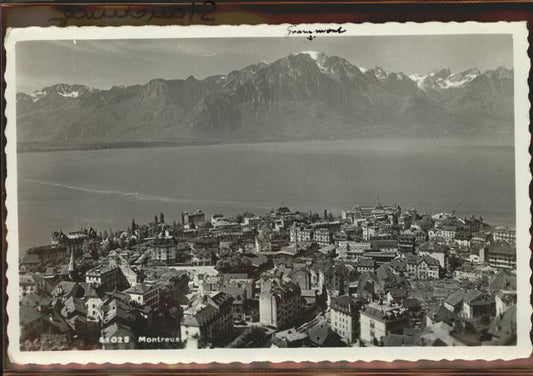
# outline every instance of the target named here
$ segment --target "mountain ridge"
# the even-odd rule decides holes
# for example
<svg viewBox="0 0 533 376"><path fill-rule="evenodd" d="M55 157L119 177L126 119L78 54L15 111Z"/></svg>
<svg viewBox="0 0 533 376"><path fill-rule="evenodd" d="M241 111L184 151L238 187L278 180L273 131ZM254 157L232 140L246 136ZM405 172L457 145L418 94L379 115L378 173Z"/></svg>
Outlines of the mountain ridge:
<svg viewBox="0 0 533 376"><path fill-rule="evenodd" d="M481 73L476 67L454 74L448 68L430 72L426 75L397 72L389 73L378 67L368 69L356 66L343 58L310 51L285 56L271 63L257 63L224 75L213 75L200 80L191 76L185 79L154 79L144 84L98 89L82 85L56 84L30 94L17 93L17 135L20 143L75 144L113 143L151 141L194 142L226 142L313 139L459 135L507 135L513 133L513 70L501 67Z"/></svg>

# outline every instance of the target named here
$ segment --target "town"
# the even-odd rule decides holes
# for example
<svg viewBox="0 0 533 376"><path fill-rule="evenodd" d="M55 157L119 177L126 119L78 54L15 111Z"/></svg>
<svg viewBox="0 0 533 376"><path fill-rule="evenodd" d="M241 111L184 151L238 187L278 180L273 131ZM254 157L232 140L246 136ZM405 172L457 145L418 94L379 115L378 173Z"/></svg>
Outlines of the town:
<svg viewBox="0 0 533 376"><path fill-rule="evenodd" d="M512 345L516 344L516 236L514 228L489 225L480 215L460 216L455 213L420 214L416 209L403 210L398 204L386 206L379 203L345 210L339 216L325 210L321 213L292 211L285 206L260 216L247 212L230 218L220 214L207 215L201 210L179 213L170 220L161 212L148 224L139 224L133 218L125 230L100 232L90 227L73 232L54 231L49 244L29 249L19 263L20 321L20 348L24 351L52 350L241 348Z"/></svg>

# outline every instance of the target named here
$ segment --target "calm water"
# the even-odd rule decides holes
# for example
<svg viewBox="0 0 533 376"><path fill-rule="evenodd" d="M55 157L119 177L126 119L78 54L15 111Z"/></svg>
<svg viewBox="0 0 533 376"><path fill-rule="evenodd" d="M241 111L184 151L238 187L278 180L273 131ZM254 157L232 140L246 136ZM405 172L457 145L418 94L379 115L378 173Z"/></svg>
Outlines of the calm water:
<svg viewBox="0 0 533 376"><path fill-rule="evenodd" d="M230 215L250 210L259 215L272 208L286 205L293 209L322 211L327 208L337 213L358 203L375 203L378 197L383 204L399 203L403 208L416 207L423 212L449 211L456 209L459 214L482 214L489 222L515 224L514 169L514 150L512 146L462 145L444 141L390 141L347 140L179 147L23 153L18 154L20 243L22 250L49 241L52 230L72 231L90 225L100 230L126 228L134 217L138 224L152 220L155 213L164 212L168 221L178 220L180 211L201 208L208 214L220 212Z"/></svg>

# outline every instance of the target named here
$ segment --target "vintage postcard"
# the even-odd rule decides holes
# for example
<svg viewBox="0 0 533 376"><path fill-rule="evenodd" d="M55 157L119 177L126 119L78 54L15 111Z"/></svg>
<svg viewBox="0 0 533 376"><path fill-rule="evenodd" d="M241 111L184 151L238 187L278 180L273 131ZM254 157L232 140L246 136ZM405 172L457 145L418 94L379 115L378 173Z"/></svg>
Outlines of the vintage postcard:
<svg viewBox="0 0 533 376"><path fill-rule="evenodd" d="M305 25L29 28L8 30L6 41L7 163L8 356L14 364L243 362L480 359L488 360L525 358L531 354L530 256L529 127L527 32L526 22L468 23L312 24Z"/></svg>

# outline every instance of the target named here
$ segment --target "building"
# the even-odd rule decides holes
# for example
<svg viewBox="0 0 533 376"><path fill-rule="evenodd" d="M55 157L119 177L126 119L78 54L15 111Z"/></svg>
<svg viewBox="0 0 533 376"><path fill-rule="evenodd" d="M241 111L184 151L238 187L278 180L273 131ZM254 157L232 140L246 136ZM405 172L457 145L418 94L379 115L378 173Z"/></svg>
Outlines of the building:
<svg viewBox="0 0 533 376"><path fill-rule="evenodd" d="M511 229L504 228L496 230L492 233L492 237L494 241L505 241L510 244L515 246L516 242L516 231Z"/></svg>
<svg viewBox="0 0 533 376"><path fill-rule="evenodd" d="M257 253L268 252L280 252L281 248L288 245L288 241L279 233L274 232L270 231L260 230L258 234L255 238L255 245Z"/></svg>
<svg viewBox="0 0 533 376"><path fill-rule="evenodd" d="M500 316L510 307L516 305L517 301L517 295L516 291L512 290L501 290L496 293L495 300L496 316Z"/></svg>
<svg viewBox="0 0 533 376"><path fill-rule="evenodd" d="M462 291L458 291L451 293L446 299L444 303L444 307L449 310L449 311L457 314L458 313L462 311L463 307L463 303L465 295Z"/></svg>
<svg viewBox="0 0 533 376"><path fill-rule="evenodd" d="M152 247L150 250L150 254L151 260L158 264L172 264L176 262L177 256L177 248L174 243L173 239L161 238L155 238L153 242Z"/></svg>
<svg viewBox="0 0 533 376"><path fill-rule="evenodd" d="M121 283L124 277L121 272L120 268L117 266L98 266L86 272L85 277L85 282L94 285L96 288L101 286L106 290L112 290L117 288Z"/></svg>
<svg viewBox="0 0 533 376"><path fill-rule="evenodd" d="M444 239L446 243L451 243L454 241L456 234L458 230L458 227L453 225L444 225L439 228L438 229L438 236Z"/></svg>
<svg viewBox="0 0 533 376"><path fill-rule="evenodd" d="M390 334L403 334L403 330L407 325L408 321L408 317L405 309L388 305L375 303L371 303L366 308L361 311L360 318L360 338L362 342L371 343L378 345L382 344L382 341L384 337Z"/></svg>
<svg viewBox="0 0 533 376"><path fill-rule="evenodd" d="M103 319L102 310L102 306L104 302L105 298L105 294L101 288L95 288L90 286L85 289L84 293L85 309L87 313L87 320L92 321L100 321Z"/></svg>
<svg viewBox="0 0 533 376"><path fill-rule="evenodd" d="M427 255L438 260L441 268L445 269L447 266L448 250L450 249L445 245L441 244L435 241L430 240L422 244L418 249L418 254L421 256Z"/></svg>
<svg viewBox="0 0 533 376"><path fill-rule="evenodd" d="M22 260L19 265L19 271L22 273L30 272L34 272L38 270L42 265L42 264L41 260L37 254L27 254Z"/></svg>
<svg viewBox="0 0 533 376"><path fill-rule="evenodd" d="M358 242L345 240L338 242L337 251L339 255L339 258L343 260L356 261L362 256L363 256L365 252L371 249L371 242Z"/></svg>
<svg viewBox="0 0 533 376"><path fill-rule="evenodd" d="M216 213L211 216L211 224L214 226L218 221L226 219L224 218L226 217L222 214Z"/></svg>
<svg viewBox="0 0 533 376"><path fill-rule="evenodd" d="M455 238L455 243L462 247L470 247L471 245L471 240L472 236L470 232L467 232L463 231L461 232L457 232Z"/></svg>
<svg viewBox="0 0 533 376"><path fill-rule="evenodd" d="M490 266L498 268L515 269L516 267L516 247L504 240L495 240L485 248L485 259L489 264Z"/></svg>
<svg viewBox="0 0 533 376"><path fill-rule="evenodd" d="M319 228L314 231L313 237L313 241L317 243L319 246L323 247L328 245L331 244L332 238L331 230L327 228Z"/></svg>
<svg viewBox="0 0 533 376"><path fill-rule="evenodd" d="M373 258L365 257L361 257L358 259L357 268L357 272L360 273L372 272L376 270L377 266L376 267L376 262Z"/></svg>
<svg viewBox="0 0 533 376"><path fill-rule="evenodd" d="M243 221L243 225L249 227L255 228L261 224L262 223L262 219L260 217L253 215L255 216L245 216Z"/></svg>
<svg viewBox="0 0 533 376"><path fill-rule="evenodd" d="M142 283L136 284L125 290L124 293L128 294L133 302L135 302L140 305L144 305L152 307L159 305L159 288L155 285L149 285Z"/></svg>
<svg viewBox="0 0 533 376"><path fill-rule="evenodd" d="M468 225L468 229L470 233L479 232L479 231L483 231L484 223L483 219L481 216L477 217L473 215L470 216L472 217L464 219L467 225Z"/></svg>
<svg viewBox="0 0 533 376"><path fill-rule="evenodd" d="M346 344L353 344L359 337L359 332L360 328L359 321L359 313L362 307L362 301L358 300L350 295L343 295L333 299L330 308L331 329L339 335Z"/></svg>
<svg viewBox="0 0 533 376"><path fill-rule="evenodd" d="M494 315L495 311L495 299L489 294L478 291L471 291L466 294L463 300L463 304L462 315L467 319L474 319L485 314L490 316Z"/></svg>
<svg viewBox="0 0 533 376"><path fill-rule="evenodd" d="M86 239L88 239L88 234L81 232L73 232L65 234L61 231L54 231L51 236L51 243L57 245L64 247L67 255L74 251L76 255L81 254L82 252L82 247Z"/></svg>
<svg viewBox="0 0 533 376"><path fill-rule="evenodd" d="M27 252L28 255L37 255L39 258L43 266L52 265L57 265L65 262L69 254L65 246L58 244L51 244L37 247L29 249Z"/></svg>
<svg viewBox="0 0 533 376"><path fill-rule="evenodd" d="M421 256L416 266L416 278L419 280L438 279L440 274L440 264L438 260L429 256L425 255Z"/></svg>
<svg viewBox="0 0 533 376"><path fill-rule="evenodd" d="M205 225L205 215L202 210L197 209L194 213L184 212L181 213L182 223L186 228L193 228L200 227Z"/></svg>
<svg viewBox="0 0 533 376"><path fill-rule="evenodd" d="M297 319L301 308L301 290L299 285L290 280L283 280L279 278L267 276L261 282L261 291L259 299L260 321L262 324L273 327L277 329L282 329L287 327Z"/></svg>
<svg viewBox="0 0 533 376"><path fill-rule="evenodd" d="M411 278L420 280L435 279L439 278L441 269L440 264L438 260L430 256L426 255L421 256L415 255L408 255L406 259L406 272Z"/></svg>
<svg viewBox="0 0 533 376"><path fill-rule="evenodd" d="M512 273L507 269L501 269L498 273L491 277L489 281L489 292L494 293L500 290L515 290L516 292L517 286L517 282L516 275Z"/></svg>
<svg viewBox="0 0 533 376"><path fill-rule="evenodd" d="M291 225L290 234L290 242L295 243L311 242L313 239L313 229L310 227L304 227L295 223L292 227Z"/></svg>
<svg viewBox="0 0 533 376"><path fill-rule="evenodd" d="M187 348L202 348L207 347L216 343L224 342L229 336L233 329L233 324L232 307L233 299L230 295L223 292L214 292L214 293L203 295L198 297L191 302L185 310L181 323L181 339Z"/></svg>
<svg viewBox="0 0 533 376"><path fill-rule="evenodd" d="M416 240L416 236L414 235L407 234L403 234L398 237L398 251L403 254L408 253L412 254L415 250Z"/></svg>
<svg viewBox="0 0 533 376"><path fill-rule="evenodd" d="M19 284L19 295L21 299L27 295L33 294L37 292L38 288L38 286L33 276L29 275L20 275Z"/></svg>

